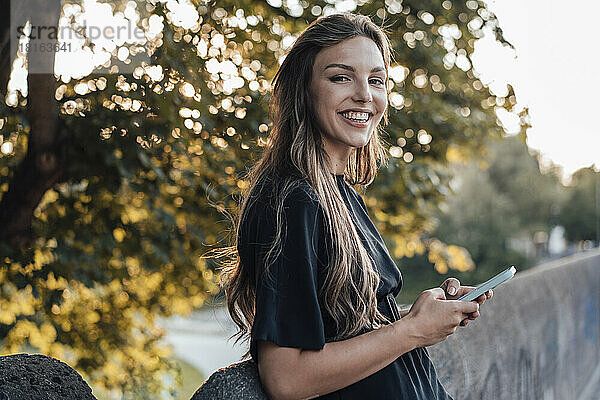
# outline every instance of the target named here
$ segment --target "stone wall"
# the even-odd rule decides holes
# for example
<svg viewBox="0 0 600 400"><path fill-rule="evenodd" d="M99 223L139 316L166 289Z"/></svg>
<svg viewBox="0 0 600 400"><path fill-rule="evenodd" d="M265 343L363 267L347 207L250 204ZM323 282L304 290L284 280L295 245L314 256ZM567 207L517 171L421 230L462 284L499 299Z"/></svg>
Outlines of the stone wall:
<svg viewBox="0 0 600 400"><path fill-rule="evenodd" d="M512 279L495 290L493 299L482 307L481 316L443 342L429 348L442 382L448 391L458 399L544 399L582 399L586 397L599 400L600 394L591 388L597 388L600 371L600 251L591 251L578 254L519 273Z"/></svg>

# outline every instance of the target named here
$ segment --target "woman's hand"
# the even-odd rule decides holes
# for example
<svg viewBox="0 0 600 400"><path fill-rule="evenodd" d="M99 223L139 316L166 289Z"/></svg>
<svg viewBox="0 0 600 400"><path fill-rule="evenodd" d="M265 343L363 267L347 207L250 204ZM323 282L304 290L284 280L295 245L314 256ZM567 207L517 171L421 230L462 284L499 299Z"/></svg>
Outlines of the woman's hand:
<svg viewBox="0 0 600 400"><path fill-rule="evenodd" d="M459 280L455 278L448 278L439 286L444 290L447 299L453 300L457 299L476 288L472 286L461 286ZM473 301L477 302L481 308L485 301L493 297L493 290L490 290L485 293L481 295ZM461 326L466 326L469 320L475 320L480 314L477 312L472 314L467 318L461 322Z"/></svg>
<svg viewBox="0 0 600 400"><path fill-rule="evenodd" d="M447 300L443 289L439 288L435 288L423 291L413 304L408 314L400 320L411 324L410 332L416 343L416 347L422 347L432 345L446 339L449 335L453 334L461 323L471 315L478 315L479 304L473 301L469 302L453 300Z"/></svg>

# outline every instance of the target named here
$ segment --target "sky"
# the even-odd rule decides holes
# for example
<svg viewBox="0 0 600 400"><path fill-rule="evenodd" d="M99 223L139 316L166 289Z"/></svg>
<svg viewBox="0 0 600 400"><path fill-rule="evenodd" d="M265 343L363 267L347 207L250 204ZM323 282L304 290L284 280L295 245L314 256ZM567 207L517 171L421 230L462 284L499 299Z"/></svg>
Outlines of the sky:
<svg viewBox="0 0 600 400"><path fill-rule="evenodd" d="M596 16L600 15L600 0L573 0L569 2L554 0L487 0L488 8L496 14L505 37L514 46L515 50L496 44L490 36L476 42L473 58L474 67L482 74L482 81L490 83L493 88L512 83L517 99L517 107L528 107L533 127L528 130L528 145L542 154L542 165L549 160L563 167L564 176L567 177L577 169L595 164L596 170L600 169L600 125L597 120L600 113L600 47L598 43L598 26L595 22ZM510 118L504 124L510 129Z"/></svg>

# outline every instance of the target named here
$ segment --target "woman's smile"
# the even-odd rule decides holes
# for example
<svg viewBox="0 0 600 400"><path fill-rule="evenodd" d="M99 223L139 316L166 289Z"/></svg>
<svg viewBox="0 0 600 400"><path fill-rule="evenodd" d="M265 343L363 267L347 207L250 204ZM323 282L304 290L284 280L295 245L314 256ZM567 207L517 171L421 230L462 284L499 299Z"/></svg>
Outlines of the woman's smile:
<svg viewBox="0 0 600 400"><path fill-rule="evenodd" d="M344 112L340 112L338 113L346 123L353 127L363 128L368 127L372 116L371 112L363 112L348 111Z"/></svg>

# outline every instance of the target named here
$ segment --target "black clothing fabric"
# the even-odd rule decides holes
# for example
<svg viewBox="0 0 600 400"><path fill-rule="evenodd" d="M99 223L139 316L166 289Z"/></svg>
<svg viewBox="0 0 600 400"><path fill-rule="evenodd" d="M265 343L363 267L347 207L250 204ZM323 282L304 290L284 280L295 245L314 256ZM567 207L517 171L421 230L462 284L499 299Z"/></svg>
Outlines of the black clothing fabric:
<svg viewBox="0 0 600 400"><path fill-rule="evenodd" d="M284 200L284 221L276 222L274 205L272 201L271 189L284 178L273 176L260 183L250 201L248 211L241 225L237 243L241 264L255 275L256 283L256 311L251 333L250 355L258 363L257 340L271 341L280 346L320 350L326 342L332 342L335 335L333 322L321 306L318 292L323 282L328 264L327 258L329 241L325 228L323 211L314 191L306 181L298 180L297 184ZM434 366L425 348L417 348L401 356L384 368L357 382L334 392L318 397L323 400L344 399L452 400L438 380ZM380 281L377 292L378 308L392 322L400 318L395 299L402 286L401 274L391 257L384 242L369 216L363 199L354 189L344 181L343 175L335 175L339 189L361 239L373 261L380 276ZM266 252L270 249L278 226L282 228L285 233L280 252L269 267L274 280L268 280L263 276Z"/></svg>

